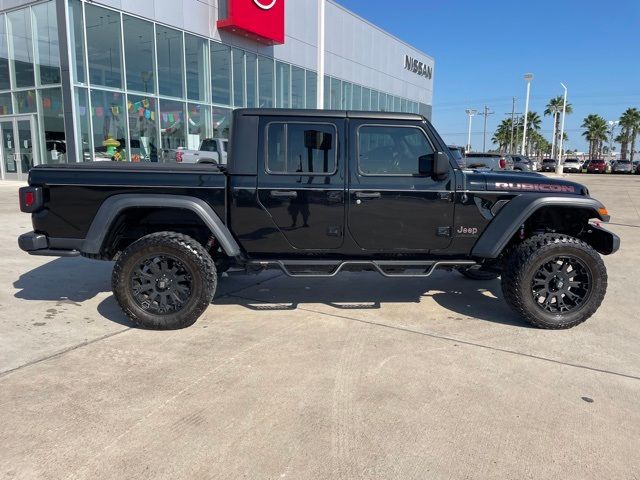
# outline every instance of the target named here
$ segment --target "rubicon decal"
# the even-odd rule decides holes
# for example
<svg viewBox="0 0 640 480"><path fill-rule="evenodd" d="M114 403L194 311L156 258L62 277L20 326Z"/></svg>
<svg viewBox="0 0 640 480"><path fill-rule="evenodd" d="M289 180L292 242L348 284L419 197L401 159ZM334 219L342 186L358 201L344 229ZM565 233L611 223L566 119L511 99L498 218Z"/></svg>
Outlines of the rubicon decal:
<svg viewBox="0 0 640 480"><path fill-rule="evenodd" d="M285 0L227 0L227 18L221 18L217 23L218 29L239 34L270 45L285 43Z"/></svg>
<svg viewBox="0 0 640 480"><path fill-rule="evenodd" d="M569 185L544 184L524 183L507 183L495 182L495 188L501 190L512 190L531 191L544 192L567 193L575 193L576 191L574 187Z"/></svg>

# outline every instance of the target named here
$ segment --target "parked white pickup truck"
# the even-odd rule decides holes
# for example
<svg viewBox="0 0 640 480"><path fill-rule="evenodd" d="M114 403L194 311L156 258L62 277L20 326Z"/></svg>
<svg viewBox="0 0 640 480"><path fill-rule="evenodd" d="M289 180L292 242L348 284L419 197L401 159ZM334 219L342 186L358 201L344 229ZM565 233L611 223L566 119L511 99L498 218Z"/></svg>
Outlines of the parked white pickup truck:
<svg viewBox="0 0 640 480"><path fill-rule="evenodd" d="M189 150L181 147L176 150L175 157L175 161L178 163L208 163L226 165L227 161L227 154L228 140L224 138L203 139L202 141L199 150Z"/></svg>

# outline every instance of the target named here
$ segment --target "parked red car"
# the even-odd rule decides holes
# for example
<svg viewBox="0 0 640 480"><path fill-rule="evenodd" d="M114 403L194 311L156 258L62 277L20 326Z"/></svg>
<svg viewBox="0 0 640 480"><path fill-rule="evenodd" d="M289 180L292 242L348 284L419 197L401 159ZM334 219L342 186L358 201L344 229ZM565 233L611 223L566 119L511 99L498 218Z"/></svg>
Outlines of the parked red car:
<svg viewBox="0 0 640 480"><path fill-rule="evenodd" d="M587 172L590 173L605 173L606 171L606 162L603 160L590 160L587 166Z"/></svg>

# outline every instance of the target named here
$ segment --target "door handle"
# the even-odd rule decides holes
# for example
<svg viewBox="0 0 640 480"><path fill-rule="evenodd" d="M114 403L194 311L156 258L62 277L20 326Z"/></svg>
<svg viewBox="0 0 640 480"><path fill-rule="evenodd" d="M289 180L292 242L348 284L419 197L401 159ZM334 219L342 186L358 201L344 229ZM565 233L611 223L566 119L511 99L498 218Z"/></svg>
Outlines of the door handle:
<svg viewBox="0 0 640 480"><path fill-rule="evenodd" d="M273 190L270 192L270 196L274 198L297 198L297 192L295 191L281 191Z"/></svg>
<svg viewBox="0 0 640 480"><path fill-rule="evenodd" d="M361 199L367 199L380 198L382 193L378 192L356 192L355 197Z"/></svg>

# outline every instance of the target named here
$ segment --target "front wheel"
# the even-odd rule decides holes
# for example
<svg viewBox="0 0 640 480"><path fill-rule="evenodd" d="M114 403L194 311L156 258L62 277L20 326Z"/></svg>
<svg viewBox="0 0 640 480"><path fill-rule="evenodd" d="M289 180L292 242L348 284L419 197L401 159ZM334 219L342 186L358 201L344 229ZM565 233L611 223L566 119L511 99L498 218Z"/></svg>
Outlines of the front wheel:
<svg viewBox="0 0 640 480"><path fill-rule="evenodd" d="M605 266L599 254L587 244L573 237L560 234L544 234L529 238L516 247L507 260L502 277L502 289L506 302L529 323L539 328L554 329L564 329L573 327L585 321L595 313L603 301L607 286L607 274Z"/></svg>
<svg viewBox="0 0 640 480"><path fill-rule="evenodd" d="M136 323L144 328L168 330L184 328L194 324L210 304L217 286L216 267L211 257L200 243L188 236L172 232L161 232L148 235L138 240L125 249L116 262L112 275L112 286L114 294L123 311Z"/></svg>

